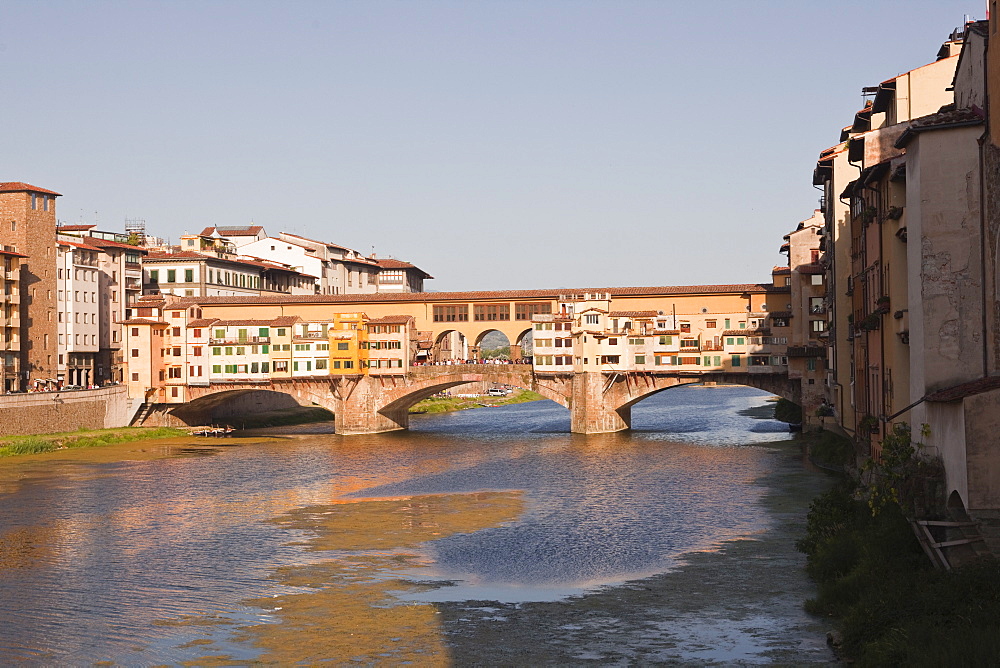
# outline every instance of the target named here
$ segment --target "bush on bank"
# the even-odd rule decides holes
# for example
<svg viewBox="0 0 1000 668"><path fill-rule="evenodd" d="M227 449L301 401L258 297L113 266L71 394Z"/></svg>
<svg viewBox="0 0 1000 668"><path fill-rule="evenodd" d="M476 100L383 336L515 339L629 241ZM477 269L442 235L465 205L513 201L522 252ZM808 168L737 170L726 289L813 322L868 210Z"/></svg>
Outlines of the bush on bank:
<svg viewBox="0 0 1000 668"><path fill-rule="evenodd" d="M802 410L800 406L784 398L779 398L775 404L774 417L777 420L792 424L802 424Z"/></svg>
<svg viewBox="0 0 1000 668"><path fill-rule="evenodd" d="M158 428L126 427L117 429L97 430L81 430L77 432L68 432L40 435L4 437L0 442L0 457L4 457L49 452L64 448L76 448L91 447L144 440L174 437L188 435L185 430L163 427Z"/></svg>
<svg viewBox="0 0 1000 668"><path fill-rule="evenodd" d="M893 500L873 509L870 490L847 478L811 503L806 535L796 546L807 555L807 572L818 584L818 596L805 604L810 613L837 618L842 634L841 652L863 666L936 666L993 665L1000 654L1000 565L991 559L948 572L935 570L922 551L899 504Z"/></svg>

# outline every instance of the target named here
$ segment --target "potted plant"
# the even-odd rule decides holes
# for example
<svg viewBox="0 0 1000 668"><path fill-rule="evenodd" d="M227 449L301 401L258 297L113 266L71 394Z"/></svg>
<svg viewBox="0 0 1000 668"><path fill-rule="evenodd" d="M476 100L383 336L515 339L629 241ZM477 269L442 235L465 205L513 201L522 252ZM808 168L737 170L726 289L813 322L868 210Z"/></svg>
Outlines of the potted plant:
<svg viewBox="0 0 1000 668"><path fill-rule="evenodd" d="M876 301L876 308L875 313L884 314L888 314L890 311L890 298L887 296L881 296Z"/></svg>
<svg viewBox="0 0 1000 668"><path fill-rule="evenodd" d="M903 207L894 206L890 207L885 216L886 219L895 220L899 220L903 212Z"/></svg>

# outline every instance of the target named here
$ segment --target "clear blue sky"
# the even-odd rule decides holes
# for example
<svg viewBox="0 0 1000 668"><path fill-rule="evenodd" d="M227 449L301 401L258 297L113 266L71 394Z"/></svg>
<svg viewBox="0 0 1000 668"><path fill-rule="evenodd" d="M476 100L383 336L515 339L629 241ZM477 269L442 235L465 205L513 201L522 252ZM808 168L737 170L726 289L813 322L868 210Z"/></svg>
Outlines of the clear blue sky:
<svg viewBox="0 0 1000 668"><path fill-rule="evenodd" d="M6 76L0 111L0 181L22 181L61 192L57 216L68 223L97 221L101 229L121 230L126 217L145 218L149 231L171 239L209 225L258 224L411 261L434 275L432 290L673 285L767 281L783 235L812 213L819 195L810 182L818 151L833 144L862 102L860 89L933 60L939 45L967 14L984 19L985 0L674 2L505 0L485 1L68 2L7 0L0 21L0 52Z"/></svg>

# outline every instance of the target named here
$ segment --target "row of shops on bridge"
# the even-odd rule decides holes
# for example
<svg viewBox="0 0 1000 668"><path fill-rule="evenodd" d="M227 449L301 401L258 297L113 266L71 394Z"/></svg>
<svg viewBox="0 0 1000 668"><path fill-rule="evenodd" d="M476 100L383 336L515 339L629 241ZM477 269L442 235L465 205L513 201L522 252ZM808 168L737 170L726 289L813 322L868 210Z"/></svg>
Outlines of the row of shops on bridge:
<svg viewBox="0 0 1000 668"><path fill-rule="evenodd" d="M363 312L333 312L321 319L287 315L274 318L240 319L206 317L201 303L166 296L148 296L136 302L132 317L122 322L128 361L129 395L150 403L182 403L187 401L187 387L226 383L267 383L275 379L312 378L343 375L401 375L414 365L476 362L455 332L437 333L418 330L412 315L393 315L370 318ZM533 363L535 372L548 373L649 371L780 372L786 368L786 338L772 335L766 310L676 316L659 311L615 311L608 292L561 296L554 313L533 314L531 323L534 354L515 361Z"/></svg>

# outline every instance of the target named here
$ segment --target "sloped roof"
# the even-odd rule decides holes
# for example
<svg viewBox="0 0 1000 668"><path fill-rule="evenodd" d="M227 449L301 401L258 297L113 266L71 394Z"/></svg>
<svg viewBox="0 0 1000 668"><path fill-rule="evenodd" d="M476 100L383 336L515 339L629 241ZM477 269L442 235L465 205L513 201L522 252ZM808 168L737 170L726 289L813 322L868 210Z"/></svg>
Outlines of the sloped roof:
<svg viewBox="0 0 1000 668"><path fill-rule="evenodd" d="M407 324L410 322L415 320L413 316L403 315L397 315L393 316L387 316L367 321L367 325L400 324Z"/></svg>
<svg viewBox="0 0 1000 668"><path fill-rule="evenodd" d="M992 376L971 381L931 393L925 397L926 401L933 402L942 402L955 401L994 390L1000 389L1000 377L996 376Z"/></svg>
<svg viewBox="0 0 1000 668"><path fill-rule="evenodd" d="M392 258L378 258L375 261L381 269L390 270L407 270L412 269L421 273L423 278L429 279L434 278L430 274L410 263Z"/></svg>
<svg viewBox="0 0 1000 668"><path fill-rule="evenodd" d="M0 192L32 192L61 196L61 194L54 191L38 187L22 182L0 182Z"/></svg>
<svg viewBox="0 0 1000 668"><path fill-rule="evenodd" d="M183 303L216 304L264 304L287 303L338 304L376 302L433 302L491 300L558 300L560 296L568 294L597 293L609 293L614 297L691 295L732 293L739 294L763 294L769 292L787 292L790 288L776 288L770 283L746 284L600 288L567 288L520 290L449 292L347 294L331 295L284 295L189 297L179 298Z"/></svg>
<svg viewBox="0 0 1000 668"><path fill-rule="evenodd" d="M980 109L966 108L945 111L927 115L916 119L909 126L899 137L894 144L895 148L905 148L911 140L921 133L927 131L979 125L985 122L984 114Z"/></svg>
<svg viewBox="0 0 1000 668"><path fill-rule="evenodd" d="M609 317L632 317L636 318L651 317L657 317L660 315L658 311L652 310L638 310L636 311L610 311L608 314Z"/></svg>

